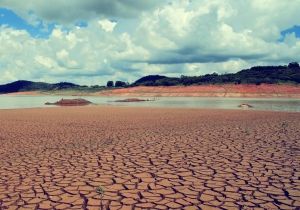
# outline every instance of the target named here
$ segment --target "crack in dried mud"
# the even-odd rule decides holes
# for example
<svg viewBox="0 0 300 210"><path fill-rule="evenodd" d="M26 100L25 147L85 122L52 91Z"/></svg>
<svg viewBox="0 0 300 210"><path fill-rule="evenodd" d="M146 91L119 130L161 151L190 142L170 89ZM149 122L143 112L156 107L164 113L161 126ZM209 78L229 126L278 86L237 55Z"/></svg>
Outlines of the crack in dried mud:
<svg viewBox="0 0 300 210"><path fill-rule="evenodd" d="M0 154L0 209L150 209L295 209L300 207L300 140L299 135L300 113L292 113L189 109L168 109L100 107L46 109L8 110L0 112L1 143ZM102 203L97 188L100 184L105 190ZM281 130L281 123L286 120L290 123L285 130ZM249 127L250 133L244 133Z"/></svg>

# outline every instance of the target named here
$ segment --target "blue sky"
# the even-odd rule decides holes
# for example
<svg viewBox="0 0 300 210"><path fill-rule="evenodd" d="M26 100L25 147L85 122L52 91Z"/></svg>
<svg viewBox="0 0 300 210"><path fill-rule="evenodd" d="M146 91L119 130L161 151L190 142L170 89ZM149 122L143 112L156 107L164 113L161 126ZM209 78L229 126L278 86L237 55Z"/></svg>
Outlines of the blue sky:
<svg viewBox="0 0 300 210"><path fill-rule="evenodd" d="M0 21L0 25L7 25L7 27L10 27L17 30L26 30L31 36L35 37L39 37L44 38L49 36L54 27L54 24L49 24L49 30L47 31L43 31L44 28L42 24L38 24L37 26L33 26L33 25L27 23L27 21L21 18L21 17L14 13L14 11L8 9L2 8L0 8L0 12L1 16Z"/></svg>
<svg viewBox="0 0 300 210"><path fill-rule="evenodd" d="M52 31L55 27L55 25L59 25L59 22L46 23L47 25L47 29L44 28L46 27L42 24L42 20L38 19L41 23L36 26L27 23L26 21L16 14L11 10L3 8L0 8L1 19L0 20L0 25L8 25L8 26L18 30L25 30L33 37L48 38ZM294 25L293 27L289 28L286 29L280 32L283 37L279 41L283 41L284 37L286 34L290 34L294 32L297 38L299 38L300 36L300 25ZM79 21L74 24L76 26L85 27L87 26L87 22L81 21ZM115 19L110 19L111 22L117 22L117 20ZM69 30L69 27L65 27L64 30Z"/></svg>
<svg viewBox="0 0 300 210"><path fill-rule="evenodd" d="M284 37L286 34L294 33L293 32L295 33L297 38L299 38L300 36L300 25L296 25L292 27L285 30L281 31L281 33Z"/></svg>
<svg viewBox="0 0 300 210"><path fill-rule="evenodd" d="M32 37L45 38L43 39L49 38L49 36L52 32L55 27L55 25L60 25L60 23L58 22L45 23L45 25L44 25L42 20L38 19L39 24L35 25L30 24L25 20L23 19L11 10L3 8L0 8L0 25L7 25L7 26L17 30L26 30ZM87 23L83 21L79 21L75 23L74 22L74 26L87 27ZM69 31L71 27L63 27L63 30ZM31 13L35 13L33 12L31 11Z"/></svg>
<svg viewBox="0 0 300 210"><path fill-rule="evenodd" d="M240 1L230 0L224 2L216 0L191 1L187 0L156 0L144 2L128 0L120 1L116 0L108 1L91 0L87 3L81 0L63 1L55 0L51 1L41 0L24 1L18 0L0 2L0 71L1 75L0 84L11 82L20 79L36 81L57 82L65 81L88 85L93 84L103 85L108 80L119 80L133 82L143 76L151 74L159 74L169 76L192 75L202 75L214 72L222 73L227 72L233 73L245 68L260 65L283 65L294 61L299 62L300 44L300 16L297 9L300 5L300 1L277 1L269 0L265 1L251 0Z"/></svg>
<svg viewBox="0 0 300 210"><path fill-rule="evenodd" d="M288 34L290 34L295 33L295 37L298 38L300 37L300 25L294 25L293 27L286 29L280 32L283 37L283 38L280 39L281 43L283 41L285 36Z"/></svg>

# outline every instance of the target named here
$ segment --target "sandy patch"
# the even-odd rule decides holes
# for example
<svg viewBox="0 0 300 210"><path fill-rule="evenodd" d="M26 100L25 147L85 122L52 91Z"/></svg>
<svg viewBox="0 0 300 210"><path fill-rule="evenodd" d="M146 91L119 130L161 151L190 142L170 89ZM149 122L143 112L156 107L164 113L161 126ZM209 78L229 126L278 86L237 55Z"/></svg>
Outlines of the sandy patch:
<svg viewBox="0 0 300 210"><path fill-rule="evenodd" d="M21 92L7 93L7 95L39 95L40 93L40 91L27 91L25 92Z"/></svg>

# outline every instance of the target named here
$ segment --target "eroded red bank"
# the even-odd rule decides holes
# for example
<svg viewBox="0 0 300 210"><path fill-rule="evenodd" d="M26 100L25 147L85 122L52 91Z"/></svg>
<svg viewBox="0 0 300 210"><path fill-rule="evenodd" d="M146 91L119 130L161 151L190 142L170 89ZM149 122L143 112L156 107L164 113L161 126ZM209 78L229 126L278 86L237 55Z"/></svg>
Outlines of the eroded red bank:
<svg viewBox="0 0 300 210"><path fill-rule="evenodd" d="M165 87L161 86L155 87L149 87L143 86L128 88L112 90L104 91L99 93L98 95L107 96L151 96L155 97L166 96L202 97L289 97L296 98L300 97L300 86L282 85L265 84L259 85L240 85L227 84L223 85L189 86L173 86Z"/></svg>
<svg viewBox="0 0 300 210"><path fill-rule="evenodd" d="M154 87L142 86L135 87L110 90L94 93L83 93L77 94L73 92L56 92L56 94L61 95L87 95L110 96L126 96L139 97L143 96L150 97L259 97L263 98L268 97L298 98L300 98L300 85L278 85L272 84L250 85L243 85L225 84L223 85L212 85L190 86L158 86ZM31 91L29 92L25 92L9 93L9 95L35 95L42 94L38 91Z"/></svg>

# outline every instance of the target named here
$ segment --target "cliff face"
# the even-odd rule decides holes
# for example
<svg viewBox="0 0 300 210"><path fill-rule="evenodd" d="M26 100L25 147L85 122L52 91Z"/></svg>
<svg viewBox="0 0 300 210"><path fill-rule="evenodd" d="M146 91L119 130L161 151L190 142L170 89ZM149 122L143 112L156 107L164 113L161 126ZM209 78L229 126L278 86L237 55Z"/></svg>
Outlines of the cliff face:
<svg viewBox="0 0 300 210"><path fill-rule="evenodd" d="M211 97L274 97L300 98L300 86L280 85L267 84L257 85L241 85L226 84L222 85L216 85L186 86L158 86L154 87L140 86L137 87L120 89L104 91L98 93L99 96L130 96L139 97L143 96L150 97Z"/></svg>

